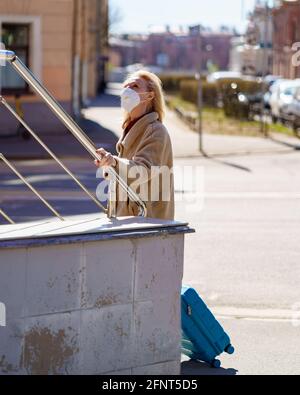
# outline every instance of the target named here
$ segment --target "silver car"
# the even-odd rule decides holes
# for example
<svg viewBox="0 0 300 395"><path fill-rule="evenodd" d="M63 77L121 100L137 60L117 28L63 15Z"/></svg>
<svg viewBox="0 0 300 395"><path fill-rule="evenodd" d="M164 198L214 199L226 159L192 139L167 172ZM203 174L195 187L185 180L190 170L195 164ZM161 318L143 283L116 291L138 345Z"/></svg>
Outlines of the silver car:
<svg viewBox="0 0 300 395"><path fill-rule="evenodd" d="M292 103L294 96L295 92L300 85L300 79L296 79L294 80L279 80L272 85L271 92L270 105L273 122L280 120L285 120L285 116L288 110L288 106Z"/></svg>
<svg viewBox="0 0 300 395"><path fill-rule="evenodd" d="M300 87L298 87L294 93L292 102L287 106L286 111L287 118L290 122L296 135L300 137L300 131L299 133L300 125Z"/></svg>

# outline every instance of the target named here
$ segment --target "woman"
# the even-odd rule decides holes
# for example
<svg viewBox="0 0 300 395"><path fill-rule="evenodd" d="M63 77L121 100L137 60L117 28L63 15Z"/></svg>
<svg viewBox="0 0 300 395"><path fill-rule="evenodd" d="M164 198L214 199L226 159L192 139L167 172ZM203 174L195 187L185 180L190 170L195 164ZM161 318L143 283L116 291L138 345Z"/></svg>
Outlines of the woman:
<svg viewBox="0 0 300 395"><path fill-rule="evenodd" d="M101 160L95 160L96 167L113 167L124 180L138 193L147 206L147 217L174 220L174 190L173 167L173 157L171 141L167 130L163 124L165 109L165 103L160 79L154 74L144 70L140 70L129 77L124 83L124 89L121 94L121 106L124 111L123 134L116 146L119 156L114 156L102 148L96 151L101 155ZM138 216L138 206L126 197L121 199L120 187L117 187L116 201L109 201L109 205L114 205L114 211L117 217ZM129 180L134 181L133 185Z"/></svg>

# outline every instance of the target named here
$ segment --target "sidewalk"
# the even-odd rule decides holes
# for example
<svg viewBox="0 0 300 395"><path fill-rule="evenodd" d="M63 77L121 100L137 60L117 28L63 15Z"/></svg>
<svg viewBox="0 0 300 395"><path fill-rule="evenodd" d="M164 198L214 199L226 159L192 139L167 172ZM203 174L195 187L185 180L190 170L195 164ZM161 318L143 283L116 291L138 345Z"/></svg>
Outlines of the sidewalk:
<svg viewBox="0 0 300 395"><path fill-rule="evenodd" d="M48 159L51 157L38 142L33 137L29 140L23 140L21 136L1 137L0 135L0 152L5 155L7 159L14 160L43 159ZM68 130L63 134L59 135L55 134L52 135L39 133L38 129L34 131L45 144L60 158L90 158L89 154ZM79 124L82 129L95 144L96 147L103 147L112 152L115 153L115 147L117 140L117 138L110 130L106 129L98 123L88 119L82 119Z"/></svg>
<svg viewBox="0 0 300 395"><path fill-rule="evenodd" d="M288 321L265 320L229 319L227 320L219 320L231 337L232 344L236 347L234 355L223 354L218 358L222 364L220 369L213 369L206 363L190 361L188 357L182 355L181 372L182 375L255 375L296 375L300 374L299 359L299 352L295 343L299 335L299 327L295 327Z"/></svg>
<svg viewBox="0 0 300 395"><path fill-rule="evenodd" d="M300 150L300 140L296 138L277 133L274 133L268 138L222 135L211 134L203 133L203 148L205 153L210 156L221 156L242 155L272 153L284 153L296 150ZM174 152L174 156L178 158L189 157L196 157L200 156L199 149L199 135L195 132L190 130L189 127L178 118L175 113L168 111L165 123L171 136Z"/></svg>
<svg viewBox="0 0 300 395"><path fill-rule="evenodd" d="M111 90L106 94L98 97L92 101L90 107L83 111L85 119L81 120L80 125L89 138L94 142L96 147L103 147L114 154L116 153L115 148L116 143L121 134L121 121L122 115L116 90ZM283 153L300 150L300 139L278 134L274 134L268 138L215 135L203 133L203 140L204 152L209 156L223 156L271 153ZM168 110L165 123L171 136L175 158L201 157L199 150L199 137L197 133L191 130L172 112ZM48 153L32 138L27 142L20 137L0 137L0 151L10 160L25 159L49 159ZM64 135L44 135L34 130L45 143L61 158L80 158L91 157L71 133L67 129Z"/></svg>
<svg viewBox="0 0 300 395"><path fill-rule="evenodd" d="M300 150L300 140L295 138L280 134L273 134L269 138L217 135L204 133L203 138L204 151L209 156L221 156L242 155L272 153L285 153ZM86 118L100 124L105 128L109 129L119 138L121 134L121 123L122 113L117 98L118 88L108 90L106 95L102 95L95 100L89 108L84 111ZM199 150L199 137L197 133L189 129L189 127L178 118L174 112L167 110L165 124L171 137L174 155L175 158L192 158L203 157Z"/></svg>

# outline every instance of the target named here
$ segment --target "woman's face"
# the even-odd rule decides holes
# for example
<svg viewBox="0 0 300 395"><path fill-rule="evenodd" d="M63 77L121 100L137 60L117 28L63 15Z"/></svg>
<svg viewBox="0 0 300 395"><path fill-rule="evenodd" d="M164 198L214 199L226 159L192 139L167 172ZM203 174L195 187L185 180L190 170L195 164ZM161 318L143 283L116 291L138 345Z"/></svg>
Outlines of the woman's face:
<svg viewBox="0 0 300 395"><path fill-rule="evenodd" d="M152 107L152 101L156 95L153 91L149 91L147 80L141 77L132 77L131 79L124 83L124 89L130 89L134 91L139 95L140 99L139 103L137 103L133 108L127 106L127 110L123 103L123 108L134 117L137 117L149 111Z"/></svg>

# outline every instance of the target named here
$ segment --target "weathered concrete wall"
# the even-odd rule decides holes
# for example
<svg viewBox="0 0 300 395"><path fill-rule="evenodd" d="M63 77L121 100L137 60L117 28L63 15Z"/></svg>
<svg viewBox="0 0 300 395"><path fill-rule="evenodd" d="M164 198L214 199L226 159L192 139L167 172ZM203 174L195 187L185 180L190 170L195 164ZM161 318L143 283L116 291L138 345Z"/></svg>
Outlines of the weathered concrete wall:
<svg viewBox="0 0 300 395"><path fill-rule="evenodd" d="M0 250L0 301L6 304L7 326L0 328L0 374L107 374L111 373L136 374L180 374L180 340L181 336L180 313L180 292L183 268L184 233L161 236L79 242L72 244L33 246L24 248L8 248Z"/></svg>

